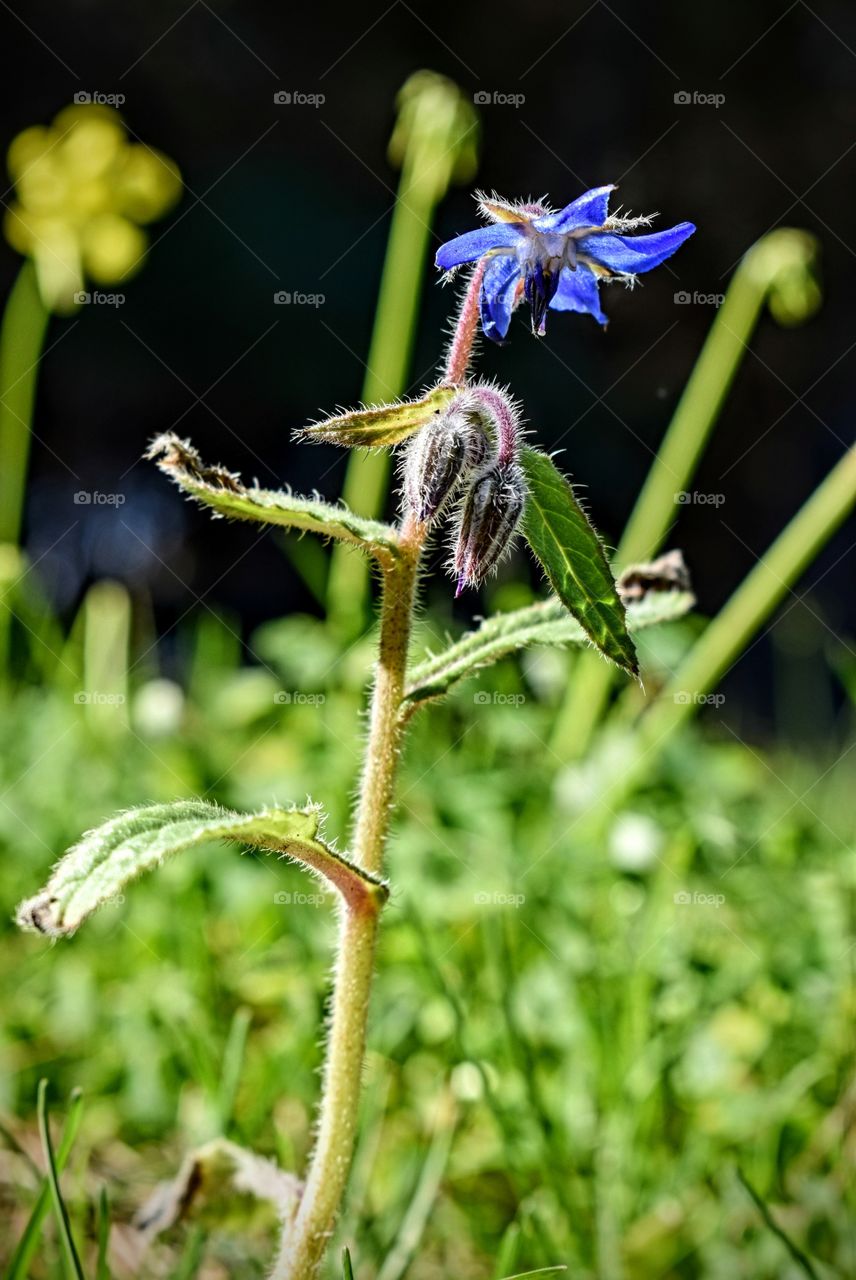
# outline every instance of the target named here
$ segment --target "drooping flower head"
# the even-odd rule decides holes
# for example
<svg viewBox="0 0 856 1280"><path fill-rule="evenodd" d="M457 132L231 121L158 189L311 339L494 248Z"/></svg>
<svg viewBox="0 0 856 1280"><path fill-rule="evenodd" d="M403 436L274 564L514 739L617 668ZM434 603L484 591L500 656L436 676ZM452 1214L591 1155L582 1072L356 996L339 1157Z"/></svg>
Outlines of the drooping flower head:
<svg viewBox="0 0 856 1280"><path fill-rule="evenodd" d="M498 342L505 340L513 310L524 297L531 307L533 334L545 334L547 309L590 313L604 327L608 320L601 310L598 289L601 280L617 279L632 286L638 274L649 271L667 259L696 229L687 221L667 230L643 235L624 234L649 225L654 215L635 217L608 214L609 195L616 188L610 185L590 190L556 213L543 203L511 204L495 198L478 197L480 211L490 224L459 236L439 248L435 265L448 272L463 264L487 258L480 294L481 325L486 337Z"/></svg>
<svg viewBox="0 0 856 1280"><path fill-rule="evenodd" d="M522 430L519 408L505 389L486 383L476 383L457 390L445 410L411 437L402 455L402 487L407 509L420 523L434 524L452 508L452 555L449 566L456 580L456 597L467 587L478 587L512 548L525 505L526 486L519 459Z"/></svg>

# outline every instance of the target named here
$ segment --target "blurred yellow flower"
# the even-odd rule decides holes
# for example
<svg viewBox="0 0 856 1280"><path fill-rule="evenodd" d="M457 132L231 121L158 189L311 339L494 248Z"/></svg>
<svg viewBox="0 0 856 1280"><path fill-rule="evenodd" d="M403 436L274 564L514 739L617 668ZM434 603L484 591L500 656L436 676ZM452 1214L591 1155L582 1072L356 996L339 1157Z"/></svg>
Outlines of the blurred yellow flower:
<svg viewBox="0 0 856 1280"><path fill-rule="evenodd" d="M73 310L87 278L99 285L119 284L140 269L148 239L139 225L162 217L178 200L182 187L180 172L174 162L162 153L144 145L129 142L122 119L112 107L96 104L80 104L63 109L49 127L35 126L24 130L10 143L7 165L17 197L5 213L4 232L12 248L33 259L42 300L49 309L65 314Z"/></svg>

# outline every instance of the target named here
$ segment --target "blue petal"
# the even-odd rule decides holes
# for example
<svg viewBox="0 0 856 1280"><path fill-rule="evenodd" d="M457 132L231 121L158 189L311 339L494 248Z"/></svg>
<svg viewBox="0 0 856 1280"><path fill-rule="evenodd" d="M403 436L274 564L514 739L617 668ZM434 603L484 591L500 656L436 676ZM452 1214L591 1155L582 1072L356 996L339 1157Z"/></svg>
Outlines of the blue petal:
<svg viewBox="0 0 856 1280"><path fill-rule="evenodd" d="M584 264L579 264L574 272L569 268L563 269L557 291L549 305L553 309L563 311L572 311L590 314L604 327L608 322L600 307L598 288L598 280L594 273Z"/></svg>
<svg viewBox="0 0 856 1280"><path fill-rule="evenodd" d="M653 269L674 253L677 249L696 229L692 223L685 222L667 230L651 234L635 236L622 236L609 233L595 233L580 240L577 246L579 252L588 256L612 270L623 273L640 273Z"/></svg>
<svg viewBox="0 0 856 1280"><path fill-rule="evenodd" d="M489 260L485 270L480 298L480 309L482 329L486 337L496 342L502 342L507 335L520 273L520 267L514 254L499 254Z"/></svg>
<svg viewBox="0 0 856 1280"><path fill-rule="evenodd" d="M477 260L493 249L516 245L521 234L518 224L502 223L477 229L457 237L441 246L436 255L435 264L441 269L448 270L463 263Z"/></svg>
<svg viewBox="0 0 856 1280"><path fill-rule="evenodd" d="M545 215L533 221L536 229L549 232L566 233L578 228L588 226L599 227L607 220L609 195L616 188L613 184L590 190L556 213Z"/></svg>

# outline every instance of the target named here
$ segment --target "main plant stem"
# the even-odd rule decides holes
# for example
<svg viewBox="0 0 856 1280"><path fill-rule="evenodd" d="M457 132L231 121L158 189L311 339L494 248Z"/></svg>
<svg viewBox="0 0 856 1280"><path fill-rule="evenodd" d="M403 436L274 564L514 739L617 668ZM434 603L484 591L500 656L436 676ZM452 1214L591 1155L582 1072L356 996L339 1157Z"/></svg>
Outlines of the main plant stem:
<svg viewBox="0 0 856 1280"><path fill-rule="evenodd" d="M371 897L343 907L334 978L334 992L316 1145L296 1215L284 1223L279 1255L270 1280L313 1280L318 1275L343 1199L351 1164L356 1133L369 1003L380 909L380 900ZM363 773L351 854L359 866L376 876L381 873L393 802L398 760L406 721L403 711L407 659L420 559L427 529L408 513L402 521L397 558L384 567L379 648ZM462 301L447 361L445 380L460 384L466 380L478 319L478 299L484 268L479 263L473 273Z"/></svg>
<svg viewBox="0 0 856 1280"><path fill-rule="evenodd" d="M272 1280L310 1280L317 1275L343 1198L352 1158L356 1132L369 1002L380 908L379 900L367 899L358 907L344 905L339 936L327 1055L316 1143L296 1217L285 1225L280 1253ZM371 706L370 723L352 853L359 866L377 875L381 872L393 801L394 786L404 724L401 714L417 572L424 536L424 527L407 518L401 530L399 558L384 572L379 653Z"/></svg>

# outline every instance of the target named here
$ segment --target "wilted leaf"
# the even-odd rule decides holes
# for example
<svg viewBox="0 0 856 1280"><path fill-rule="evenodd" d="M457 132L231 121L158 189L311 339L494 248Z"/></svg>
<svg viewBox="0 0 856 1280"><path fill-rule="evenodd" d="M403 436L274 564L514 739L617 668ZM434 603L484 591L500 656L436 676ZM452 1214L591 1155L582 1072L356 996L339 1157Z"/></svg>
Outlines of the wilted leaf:
<svg viewBox="0 0 856 1280"><path fill-rule="evenodd" d="M387 563L398 554L398 536L391 526L359 517L345 508L319 500L297 497L284 490L270 490L245 486L237 475L223 467L205 465L194 447L171 432L156 437L145 456L155 461L160 469L187 494L222 516L311 532L355 545Z"/></svg>
<svg viewBox="0 0 856 1280"><path fill-rule="evenodd" d="M592 642L606 657L634 676L639 673L634 647L627 631L625 615L601 541L575 497L571 485L547 455L525 446L520 453L529 491L524 518L524 533L559 599L578 621Z"/></svg>
<svg viewBox="0 0 856 1280"><path fill-rule="evenodd" d="M651 592L690 591L691 587L690 576L681 551L676 548L667 552L650 562L630 565L623 569L616 582L616 589L621 600L625 605L642 599Z"/></svg>
<svg viewBox="0 0 856 1280"><path fill-rule="evenodd" d="M299 1180L292 1174L281 1169L273 1162L224 1139L216 1139L190 1154L185 1160L175 1179L158 1187L137 1215L136 1228L148 1240L187 1218L203 1214L220 1228L230 1219L246 1217L254 1201L264 1201L274 1206L280 1221L287 1220L296 1205L301 1187Z"/></svg>

